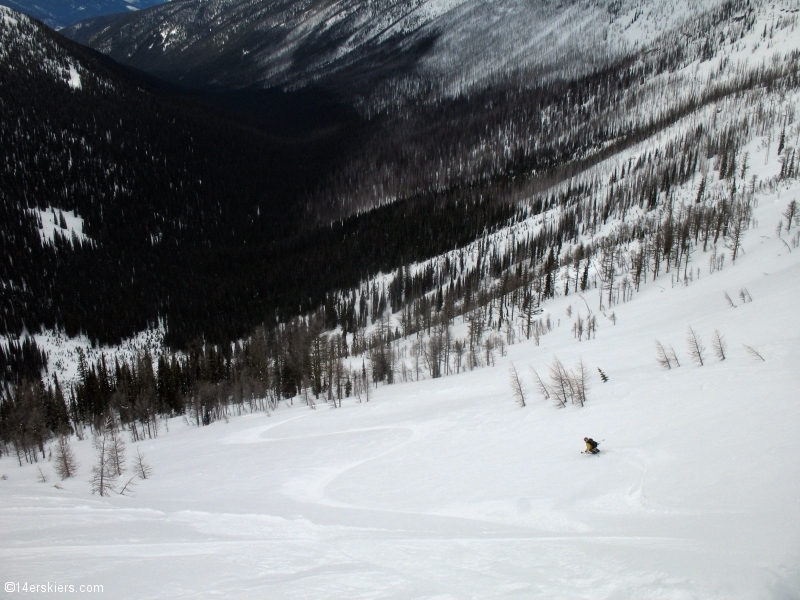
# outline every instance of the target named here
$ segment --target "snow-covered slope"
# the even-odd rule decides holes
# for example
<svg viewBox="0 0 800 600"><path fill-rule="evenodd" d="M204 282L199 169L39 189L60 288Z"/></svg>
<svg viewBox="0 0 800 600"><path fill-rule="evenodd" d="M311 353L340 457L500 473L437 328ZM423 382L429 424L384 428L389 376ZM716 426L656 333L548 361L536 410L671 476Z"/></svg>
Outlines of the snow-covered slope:
<svg viewBox="0 0 800 600"><path fill-rule="evenodd" d="M71 440L81 466L73 479L58 481L52 460L19 465L13 455L0 457L0 555L6 580L22 592L34 585L99 585L114 598L207 597L264 598L649 598L787 599L800 597L800 462L797 458L800 329L795 324L800 285L800 222L785 217L789 203L799 199L796 4L788 2L757 14L748 34L726 36L724 54L686 63L646 83L641 94L663 101L618 106L618 118L663 120L666 124L566 181L523 201L558 198L530 217L449 254L451 267L463 258L462 270L488 261L571 214L580 216L575 235L557 246L563 260L578 242L593 246L588 290L563 292L575 269L564 259L553 273L555 294L541 306L553 330L535 339L518 334L481 367L438 378L401 376L335 408L321 400L313 411L297 396L275 410L242 415L245 404L225 405L228 416L199 429L190 418L158 419L159 436L134 442L126 437L128 464L140 449L154 472L124 496L93 497L89 481L96 458L90 439ZM635 291L631 281L638 252L675 224L697 224L678 269L655 254L656 279L649 275ZM556 357L569 369L582 360L590 374L586 404L560 407L539 393L532 368L546 379ZM62 381L75 375L68 339L41 338ZM701 238L734 204L744 226L741 239L727 231ZM393 340L404 374L413 368L412 344L431 340L422 329L416 339ZM520 406L508 382L512 364L522 378L527 406ZM598 325L590 340L576 335L575 324L592 316ZM600 456L582 455L584 435L602 440ZM666 369L657 363L656 340L675 353ZM767 86L735 87L760 68ZM144 336L120 355L144 350L161 341ZM451 329L454 340L464 338L470 324L460 315ZM687 340L691 328L704 349L693 359ZM72 70L59 63L53 75L67 86ZM488 296L495 282L485 273L481 291ZM673 105L688 107L669 121L664 116ZM349 366L369 365L369 357L353 356ZM610 280L600 271L610 255ZM374 279L388 286L393 274Z"/></svg>
<svg viewBox="0 0 800 600"><path fill-rule="evenodd" d="M367 404L345 399L341 409L282 403L278 411L235 417L198 429L177 418L163 424L159 438L128 445L129 458L139 447L154 470L129 496L92 497L88 480L94 459L90 440L73 441L81 466L74 480L57 481L50 461L39 464L49 483L38 483L37 465L18 466L12 456L0 460L0 554L6 581L33 584L99 585L115 598L207 597L264 598L793 598L800 594L800 462L797 453L800 330L793 325L800 288L800 250L782 215L800 187L790 180L758 192L753 228L747 232L739 260L711 274L705 260L695 262L698 272L686 286L666 274L614 309L615 322L600 313L596 339L576 341L566 311L598 310L595 295L558 297L546 305L556 328L536 346L531 340L515 344L493 366L448 377L379 387ZM582 359L596 375L598 367L610 377L606 384L593 374L586 406L559 409L536 394L529 366L543 374L556 355L567 367ZM753 167L769 179L775 155L763 169L770 142L755 138L750 148ZM529 389L525 409L514 401L507 381L513 362ZM655 339L673 346L682 366L666 370L656 364ZM706 346L704 366L691 361L685 340L691 326ZM602 440L600 456L581 455L584 435ZM710 348L715 330L727 343L724 362Z"/></svg>
<svg viewBox="0 0 800 600"><path fill-rule="evenodd" d="M648 43L681 23L721 4L718 0L666 3L636 0L610 2L605 0L555 2L551 0L379 0L372 2L341 0L330 2L287 0L266 3L253 0L194 0L164 5L110 22L88 21L66 29L66 34L123 62L160 75L200 85L242 86L305 85L323 80L329 84L369 81L411 72L437 80L441 78L452 92L500 74L530 68L581 72Z"/></svg>

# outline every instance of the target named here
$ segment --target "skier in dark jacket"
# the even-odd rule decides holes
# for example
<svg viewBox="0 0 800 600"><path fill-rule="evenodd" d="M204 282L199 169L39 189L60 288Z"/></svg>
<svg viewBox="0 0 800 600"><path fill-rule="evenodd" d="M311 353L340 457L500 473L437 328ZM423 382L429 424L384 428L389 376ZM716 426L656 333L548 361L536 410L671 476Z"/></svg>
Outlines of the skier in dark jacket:
<svg viewBox="0 0 800 600"><path fill-rule="evenodd" d="M597 442L590 438L586 437L585 436L584 440L586 444L586 453L590 453L595 454L599 452L598 446L598 442Z"/></svg>

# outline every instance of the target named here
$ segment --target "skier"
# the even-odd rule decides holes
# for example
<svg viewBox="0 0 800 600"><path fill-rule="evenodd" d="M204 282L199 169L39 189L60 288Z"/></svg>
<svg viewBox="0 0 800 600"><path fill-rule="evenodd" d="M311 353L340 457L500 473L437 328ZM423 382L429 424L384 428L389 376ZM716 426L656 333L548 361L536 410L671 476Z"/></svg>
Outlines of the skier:
<svg viewBox="0 0 800 600"><path fill-rule="evenodd" d="M586 437L585 436L584 440L586 444L586 449L585 453L595 454L599 453L598 444L599 443L590 438Z"/></svg>

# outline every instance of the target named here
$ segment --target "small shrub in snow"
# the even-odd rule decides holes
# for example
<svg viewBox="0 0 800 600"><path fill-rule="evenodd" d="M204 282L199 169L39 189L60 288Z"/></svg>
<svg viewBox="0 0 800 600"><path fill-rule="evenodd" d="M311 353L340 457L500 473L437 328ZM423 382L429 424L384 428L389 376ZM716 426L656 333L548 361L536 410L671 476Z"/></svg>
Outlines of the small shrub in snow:
<svg viewBox="0 0 800 600"><path fill-rule="evenodd" d="M670 344L668 351L670 359L673 362L676 367L680 367L681 366L673 347Z"/></svg>
<svg viewBox="0 0 800 600"><path fill-rule="evenodd" d="M749 354L755 358L756 358L758 359L765 363L765 359L758 351L751 347L745 344L743 344L744 347Z"/></svg>
<svg viewBox="0 0 800 600"><path fill-rule="evenodd" d="M48 475L44 474L40 467L37 467L38 471L37 481L40 483L47 483L49 480Z"/></svg>
<svg viewBox="0 0 800 600"><path fill-rule="evenodd" d="M659 365L667 369L681 366L678 358L672 346L665 346L656 340L657 355L656 359Z"/></svg>
<svg viewBox="0 0 800 600"><path fill-rule="evenodd" d="M522 407L526 407L525 394L525 388L524 383L512 361L510 367L510 382L512 390L512 393L515 399Z"/></svg>
<svg viewBox="0 0 800 600"><path fill-rule="evenodd" d="M547 385L541 378L536 370L531 366L531 370L536 378L537 382L537 388L545 400L551 399L550 391Z"/></svg>
<svg viewBox="0 0 800 600"><path fill-rule="evenodd" d="M800 210L796 201L797 200L793 200L788 204L787 208L783 214L783 216L786 220L786 230L788 234L791 230L792 224L797 224L800 220Z"/></svg>
<svg viewBox="0 0 800 600"><path fill-rule="evenodd" d="M136 484L133 480L137 477L135 475L130 478L120 490L118 494L123 496L132 491Z"/></svg>
<svg viewBox="0 0 800 600"><path fill-rule="evenodd" d="M672 363L668 354L664 346L657 340L655 342L657 353L656 359L659 365L666 369L672 369Z"/></svg>
<svg viewBox="0 0 800 600"><path fill-rule="evenodd" d="M712 348L718 359L722 361L726 359L726 354L727 345L719 331L715 329L714 334L712 341Z"/></svg>

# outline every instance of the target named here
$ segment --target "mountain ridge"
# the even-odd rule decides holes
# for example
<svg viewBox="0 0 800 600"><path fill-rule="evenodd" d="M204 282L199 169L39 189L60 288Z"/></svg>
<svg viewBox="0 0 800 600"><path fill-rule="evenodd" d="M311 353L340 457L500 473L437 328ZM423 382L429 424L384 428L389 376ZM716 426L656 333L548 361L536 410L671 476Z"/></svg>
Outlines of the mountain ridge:
<svg viewBox="0 0 800 600"><path fill-rule="evenodd" d="M86 19L107 15L116 15L116 19L122 13L144 9L171 0L4 0L1 4L42 21L54 29L60 29Z"/></svg>
<svg viewBox="0 0 800 600"><path fill-rule="evenodd" d="M243 87L248 85L294 87L315 84L348 86L359 80L346 72L388 80L400 74L384 61L387 55L406 57L406 69L421 79L441 80L449 94L489 81L496 75L518 70L586 72L647 44L653 38L722 4L716 0L693 3L681 1L665 7L660 3L629 0L580 2L501 0L489 3L476 0L378 0L367 3L351 0L322 1L286 0L265 5L254 0L184 0L108 22L79 23L65 30L65 34L120 61L182 83L197 86Z"/></svg>

